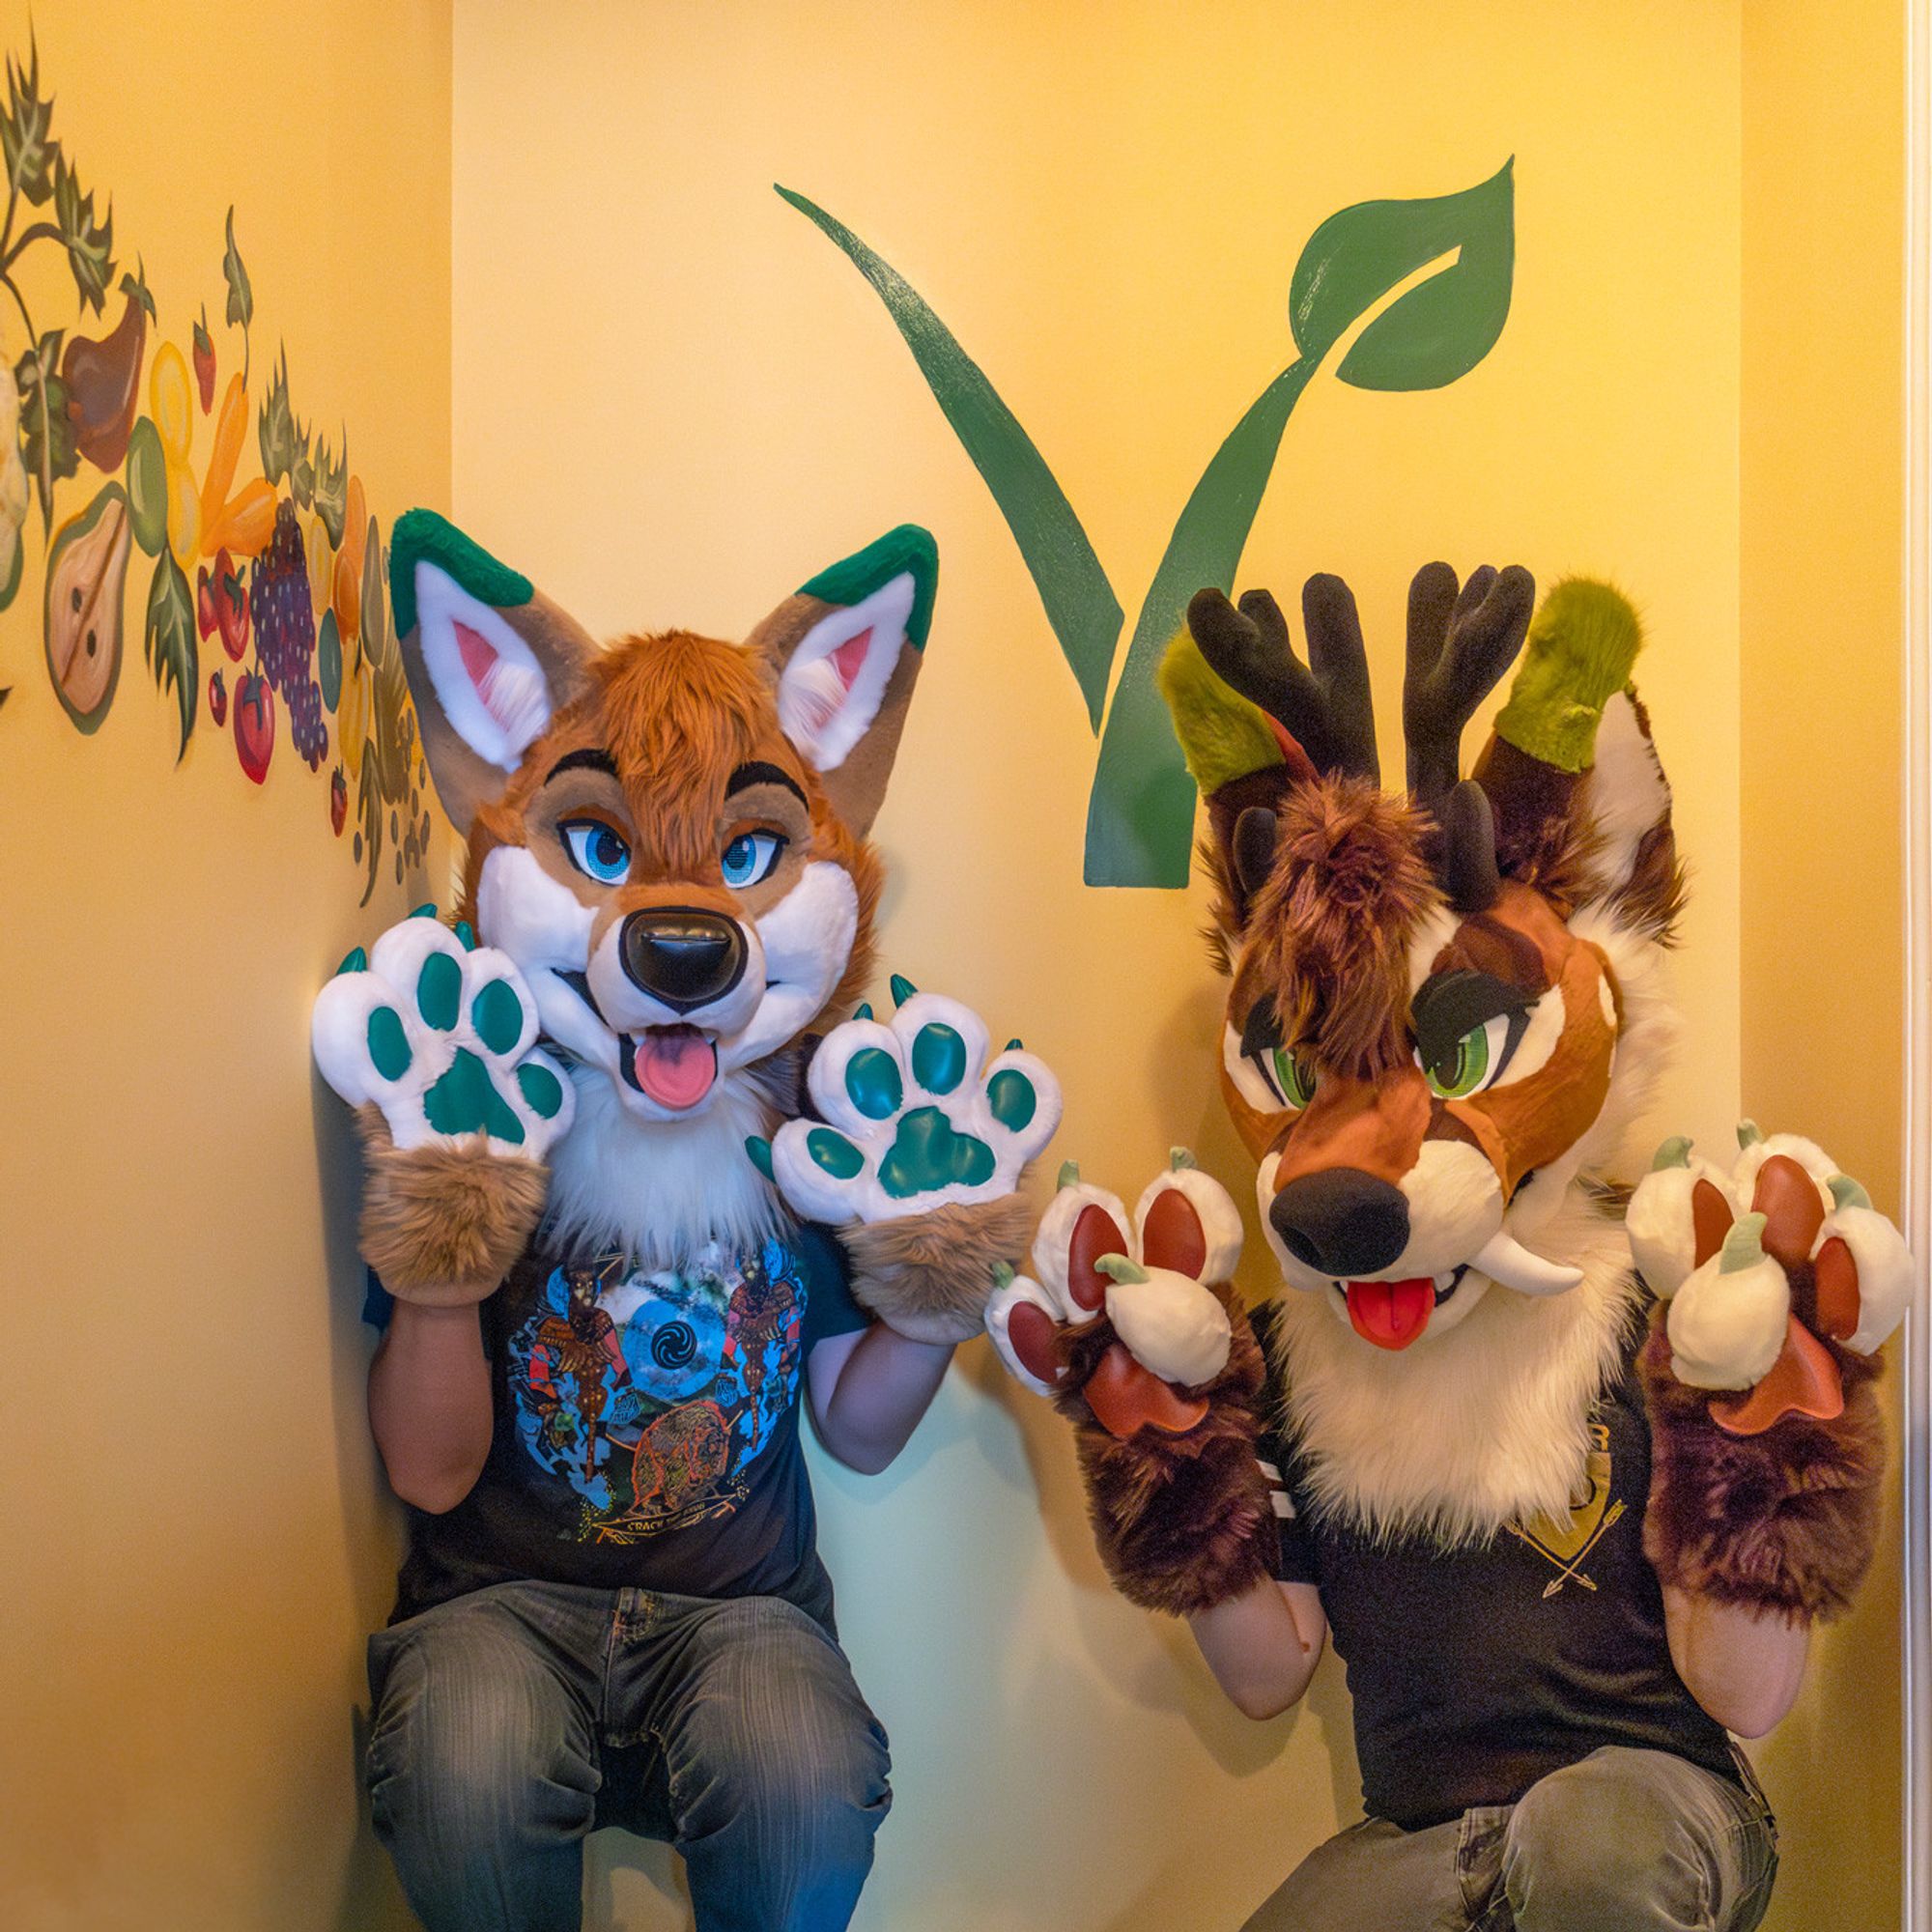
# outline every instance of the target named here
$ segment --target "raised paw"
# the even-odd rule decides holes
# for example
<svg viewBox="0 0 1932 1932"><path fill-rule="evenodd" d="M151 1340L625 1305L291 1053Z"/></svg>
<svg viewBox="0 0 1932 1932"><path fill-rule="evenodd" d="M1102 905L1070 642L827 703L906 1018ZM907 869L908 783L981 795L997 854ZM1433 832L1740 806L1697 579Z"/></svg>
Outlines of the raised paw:
<svg viewBox="0 0 1932 1932"><path fill-rule="evenodd" d="M820 1120L788 1122L768 1144L753 1142L752 1150L792 1208L804 1217L835 1226L897 1219L946 1206L979 1204L1012 1193L1026 1165L1049 1142L1061 1116L1061 1093L1053 1073L1016 1040L989 1060L986 1027L969 1008L943 996L922 993L895 977L895 1012L888 1025L866 1009L829 1034L812 1059L807 1082Z"/></svg>
<svg viewBox="0 0 1932 1932"><path fill-rule="evenodd" d="M560 1064L535 1046L538 1028L534 1001L507 954L477 947L467 925L451 931L426 906L381 936L366 958L357 948L318 996L312 1018L312 1044L318 1065L327 1083L351 1105L378 1105L399 1149L471 1141L482 1134L492 1151L539 1161L573 1120L575 1093Z"/></svg>
<svg viewBox="0 0 1932 1932"><path fill-rule="evenodd" d="M1902 1320L1911 1279L1911 1260L1897 1230L1813 1142L1793 1134L1765 1137L1747 1121L1739 1129L1741 1153L1729 1174L1694 1154L1689 1140L1667 1140L1631 1200L1626 1221L1634 1257L1648 1284L1669 1303L1666 1326L1674 1377L1688 1385L1719 1392L1711 1403L1714 1419L1733 1434L1757 1434L1791 1412L1830 1421L1843 1410L1842 1377L1828 1342L1861 1356L1875 1351Z"/></svg>
<svg viewBox="0 0 1932 1932"><path fill-rule="evenodd" d="M1080 1394L1102 1426L1123 1440L1148 1426L1172 1435L1190 1431L1208 1413L1208 1400L1197 1392L1224 1372L1234 1337L1228 1308L1208 1284L1226 1284L1239 1258L1242 1235L1239 1213L1224 1189L1177 1149L1172 1167L1146 1188L1131 1217L1118 1197L1082 1181L1069 1162L1031 1249L1037 1279L1017 1275L989 1304L985 1322L999 1355L1017 1378L1039 1394Z"/></svg>

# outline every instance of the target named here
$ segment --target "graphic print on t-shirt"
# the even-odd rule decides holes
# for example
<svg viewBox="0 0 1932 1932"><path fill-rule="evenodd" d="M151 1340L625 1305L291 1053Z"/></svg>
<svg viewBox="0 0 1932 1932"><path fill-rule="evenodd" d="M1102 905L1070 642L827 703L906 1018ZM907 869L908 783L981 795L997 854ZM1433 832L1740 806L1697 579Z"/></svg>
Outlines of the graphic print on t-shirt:
<svg viewBox="0 0 1932 1932"><path fill-rule="evenodd" d="M1625 1515L1625 1501L1611 1498L1612 1467L1608 1427L1594 1421L1590 1426L1592 1445L1586 1461L1583 1494L1562 1520L1544 1516L1524 1524L1509 1524L1510 1533L1547 1559L1558 1571L1541 1592L1546 1600L1560 1593L1572 1581L1594 1593L1597 1583L1581 1567L1604 1535Z"/></svg>
<svg viewBox="0 0 1932 1932"><path fill-rule="evenodd" d="M745 1255L707 1246L683 1268L645 1271L616 1253L553 1268L529 1315L508 1337L508 1368L520 1441L538 1469L574 1490L582 1505L570 1534L578 1541L627 1543L732 1512L749 1492L743 1472L769 1441L797 1396L806 1291L799 1262L784 1243L770 1241Z"/></svg>

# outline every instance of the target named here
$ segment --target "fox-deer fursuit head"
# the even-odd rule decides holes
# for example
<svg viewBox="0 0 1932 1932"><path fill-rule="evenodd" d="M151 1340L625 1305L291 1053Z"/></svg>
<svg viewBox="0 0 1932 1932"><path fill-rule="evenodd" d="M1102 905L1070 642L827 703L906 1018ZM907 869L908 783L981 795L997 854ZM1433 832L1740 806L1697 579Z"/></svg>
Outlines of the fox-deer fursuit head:
<svg viewBox="0 0 1932 1932"><path fill-rule="evenodd" d="M1286 1429L1316 1507L1372 1539L1481 1544L1513 1522L1564 1519L1586 1475L1593 1404L1623 1364L1646 1307L1609 1165L1660 1071L1676 1026L1664 970L1684 897L1667 782L1631 677L1641 636L1631 605L1609 587L1573 579L1536 603L1528 573L1429 565L1409 589L1403 708L1406 787L1381 787L1365 646L1352 596L1338 578L1316 576L1304 588L1305 664L1268 593L1200 593L1163 668L1163 687L1208 811L1204 854L1217 885L1211 944L1229 977L1219 1083L1234 1123L1256 1161L1259 1221L1286 1289L1266 1328ZM1796 1352L1835 1350L1828 1398L1735 1454L1756 1472L1698 1500L1719 1540L1738 1528L1727 1513L1799 1488L1829 1462L1839 1514L1785 1564L1776 1601L1806 1612L1839 1604L1869 1549L1881 1440L1865 1354L1896 1320L1904 1256L1889 1223L1829 1187L1831 1163L1795 1141L1810 1208L1801 1242L1778 1253ZM1259 1370L1240 1320L1208 1377L1178 1376L1135 1345L1100 1296L1021 1283L995 1301L990 1324L1009 1360L1079 1420L1101 1541L1117 1554L1155 1520L1199 1431L1229 1424L1251 1440ZM1230 1525L1225 1497L1212 1508L1215 1555L1182 1578L1165 1534L1151 1577L1116 1577L1158 1607L1197 1607L1265 1572ZM1819 1328L1810 1258L1838 1236L1852 1279L1850 1326ZM1232 1298L1181 1269L1162 1336L1213 1324ZM1767 1381L1756 1416L1789 1417L1782 1313L1769 1352L1729 1387ZM1461 771L1463 727L1519 656L1515 684L1470 777ZM1713 1266L1731 1219L1762 1207L1747 1183L1681 1260ZM1267 1493L1249 1463L1240 1470L1240 1517L1258 1545L1269 1534ZM1093 1232L1067 1255L1035 1257L1055 1280L1100 1256ZM1139 1375L1181 1383L1182 1406L1120 1393ZM1084 1395L1102 1330L1120 1331L1097 1402ZM1677 1391L1667 1345L1643 1359ZM1146 1452L1129 1473L1119 1465L1124 1441Z"/></svg>
<svg viewBox="0 0 1932 1932"><path fill-rule="evenodd" d="M869 975L882 867L867 835L885 791L930 627L938 563L928 533L907 525L812 578L737 644L675 629L601 647L551 600L432 512L398 520L390 566L397 627L438 796L467 843L454 930L430 918L404 922L324 991L313 1031L322 1070L357 1108L370 1164L361 1225L365 1254L391 1291L419 1298L473 1299L492 1291L538 1227L565 1254L621 1253L639 1267L669 1266L714 1240L742 1250L774 1234L789 1212L770 1159L796 1147L781 1131L822 1083L806 1069L820 1034L847 1015ZM977 1327L994 1264L1024 1244L1017 1174L1058 1120L1058 1090L1031 1055L962 1065L943 1094L902 1077L895 1106L867 1108L863 1126L890 1132L926 1099L952 1161L900 1162L891 1200L853 1194L878 1161L863 1138L818 1127L804 1165L819 1179L815 1218L841 1222L858 1297L921 1339L956 1339ZM983 1028L951 1002L923 994L924 1023L983 1046ZM867 1017L831 1059L895 1053L895 1037Z"/></svg>

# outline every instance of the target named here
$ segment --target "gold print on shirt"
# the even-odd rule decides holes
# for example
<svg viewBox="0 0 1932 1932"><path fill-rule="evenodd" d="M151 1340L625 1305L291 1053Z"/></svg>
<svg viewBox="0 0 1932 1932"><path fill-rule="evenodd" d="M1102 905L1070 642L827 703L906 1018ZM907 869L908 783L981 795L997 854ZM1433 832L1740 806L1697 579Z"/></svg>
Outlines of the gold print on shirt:
<svg viewBox="0 0 1932 1932"><path fill-rule="evenodd" d="M1622 1499L1610 1500L1611 1469L1608 1431L1605 1425L1591 1423L1592 1447L1587 1457L1582 1494L1563 1520L1543 1516L1524 1525L1509 1524L1510 1532L1554 1566L1559 1573L1544 1586L1543 1597L1547 1600L1560 1593L1572 1581L1592 1592L1598 1587L1581 1567L1600 1540L1624 1516L1626 1505Z"/></svg>

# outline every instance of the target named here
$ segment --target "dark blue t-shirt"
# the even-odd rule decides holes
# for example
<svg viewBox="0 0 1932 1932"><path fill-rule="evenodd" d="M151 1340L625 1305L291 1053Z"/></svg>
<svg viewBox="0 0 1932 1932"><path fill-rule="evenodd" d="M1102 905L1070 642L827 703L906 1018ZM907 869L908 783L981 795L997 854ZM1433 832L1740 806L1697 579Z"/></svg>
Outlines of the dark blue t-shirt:
<svg viewBox="0 0 1932 1932"><path fill-rule="evenodd" d="M865 1327L870 1320L851 1298L841 1251L821 1229L798 1228L741 1252L711 1244L673 1269L641 1269L617 1253L568 1262L533 1247L480 1310L493 1384L494 1436L484 1468L464 1502L440 1515L410 1510L411 1541L392 1622L488 1584L523 1578L714 1598L765 1594L790 1598L820 1616L829 1594L815 1549L815 1514L798 1429L805 1357L818 1341Z"/></svg>

